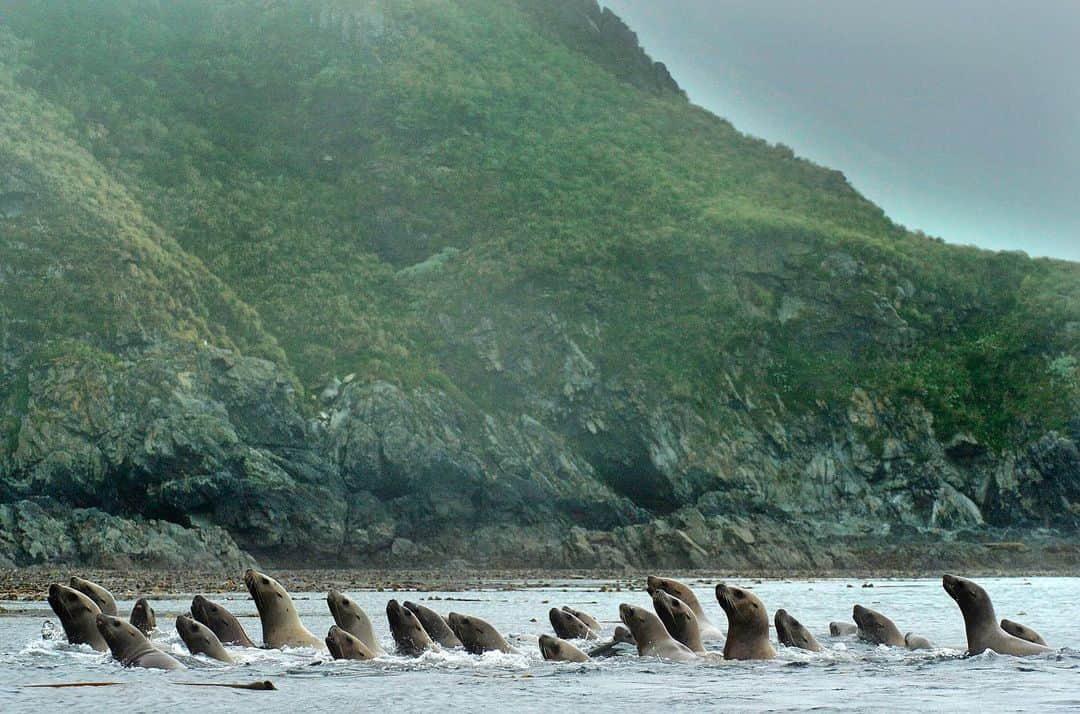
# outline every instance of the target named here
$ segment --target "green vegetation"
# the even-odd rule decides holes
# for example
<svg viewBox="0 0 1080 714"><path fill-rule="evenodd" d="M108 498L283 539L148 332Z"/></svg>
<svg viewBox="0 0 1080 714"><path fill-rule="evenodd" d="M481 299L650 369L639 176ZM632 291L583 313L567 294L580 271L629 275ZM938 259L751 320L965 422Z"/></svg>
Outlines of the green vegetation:
<svg viewBox="0 0 1080 714"><path fill-rule="evenodd" d="M210 342L273 359L313 388L334 374L440 386L494 409L517 407L518 388L483 365L467 336L486 317L505 351L535 351L536 329L553 314L602 374L645 386L655 398L687 401L706 414L723 398L729 383L802 411L844 402L855 385L927 405L942 439L966 430L1000 447L1036 429L1063 427L1080 399L1080 266L948 245L894 225L837 173L796 158L789 149L753 139L679 97L640 89L547 32L537 32L536 17L503 0L294 1L0 0L0 193L30 190L36 196L34 209L16 220L0 220L0 261L15 271L0 286L5 348L17 363L47 341L66 337L117 354L160 338ZM563 364L539 355L531 384L541 392L557 393ZM15 394L15 374L0 382L4 394Z"/></svg>

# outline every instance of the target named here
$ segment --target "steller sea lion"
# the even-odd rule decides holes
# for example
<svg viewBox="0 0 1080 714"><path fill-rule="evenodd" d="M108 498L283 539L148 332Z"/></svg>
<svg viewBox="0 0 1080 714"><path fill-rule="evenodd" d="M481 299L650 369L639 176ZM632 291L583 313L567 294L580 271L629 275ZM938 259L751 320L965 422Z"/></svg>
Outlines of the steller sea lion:
<svg viewBox="0 0 1080 714"><path fill-rule="evenodd" d="M288 592L273 578L249 568L244 575L245 584L255 603L261 620L264 645L272 649L279 649L286 646L323 648L325 644L302 625Z"/></svg>
<svg viewBox="0 0 1080 714"><path fill-rule="evenodd" d="M156 628L156 616L149 602L146 598L139 598L134 605L129 618L129 622L142 632L148 635L152 630Z"/></svg>
<svg viewBox="0 0 1080 714"><path fill-rule="evenodd" d="M336 625L332 625L325 640L325 644L332 657L336 660L370 660L378 656L358 638Z"/></svg>
<svg viewBox="0 0 1080 714"><path fill-rule="evenodd" d="M904 638L895 624L892 620L880 613L860 605L856 604L853 609L853 617L858 627L858 635L860 639L873 644L883 644L893 646L906 646Z"/></svg>
<svg viewBox="0 0 1080 714"><path fill-rule="evenodd" d="M803 649L816 652L822 651L822 647L805 626L783 609L778 609L774 616L774 623L779 642L785 646Z"/></svg>
<svg viewBox="0 0 1080 714"><path fill-rule="evenodd" d="M462 647L462 643L453 632L444 618L433 610L417 603L407 601L403 603L405 607L413 612L431 638L443 647L448 648Z"/></svg>
<svg viewBox="0 0 1080 714"><path fill-rule="evenodd" d="M181 615L176 618L175 626L178 634L192 655L204 654L213 659L228 663L233 663L234 659L225 649L216 634L207 626L186 615Z"/></svg>
<svg viewBox="0 0 1080 714"><path fill-rule="evenodd" d="M549 620L557 636L562 639L597 639L597 635L593 630L571 613L557 608L550 608L549 613Z"/></svg>
<svg viewBox="0 0 1080 714"><path fill-rule="evenodd" d="M716 588L716 596L718 601L728 618L728 630L724 650L724 658L740 660L759 659L769 659L775 657L776 652L769 640L769 619L763 603L754 593L742 588L721 583Z"/></svg>
<svg viewBox="0 0 1080 714"><path fill-rule="evenodd" d="M933 645L926 637L910 632L905 634L904 640L907 649L912 650L933 649Z"/></svg>
<svg viewBox="0 0 1080 714"><path fill-rule="evenodd" d="M158 649L134 626L118 617L107 615L101 612L96 618L97 628L107 643L114 658L119 661L126 667L137 667L172 670L187 668L170 655Z"/></svg>
<svg viewBox="0 0 1080 714"><path fill-rule="evenodd" d="M425 652L434 648L435 644L414 613L400 604L394 598L387 603L386 611L388 622L399 654L411 656L418 656Z"/></svg>
<svg viewBox="0 0 1080 714"><path fill-rule="evenodd" d="M374 629L371 621L364 610L351 598L335 590L330 590L327 596L327 603L331 613L337 625L362 641L370 650L378 655L386 653L374 633Z"/></svg>
<svg viewBox="0 0 1080 714"><path fill-rule="evenodd" d="M83 593L97 604L102 613L113 616L119 616L118 608L115 600L109 591L96 583L76 576L71 576L69 583L70 587Z"/></svg>
<svg viewBox="0 0 1080 714"><path fill-rule="evenodd" d="M1020 623L1007 619L1002 619L1000 623L1001 629L1013 636L1026 641L1045 646L1047 646L1046 642L1040 634L1034 630Z"/></svg>
<svg viewBox="0 0 1080 714"><path fill-rule="evenodd" d="M672 596L677 598L689 606L697 618L702 641L722 641L725 637L724 633L718 628L713 625L705 613L697 597L689 587L679 581L655 576L648 576L646 591L650 592L655 589L660 589Z"/></svg>
<svg viewBox="0 0 1080 714"><path fill-rule="evenodd" d="M572 615L584 623L592 630L599 635L602 632L603 628L599 621L582 611L564 605L561 609L566 612Z"/></svg>
<svg viewBox="0 0 1080 714"><path fill-rule="evenodd" d="M48 603L60 620L69 644L87 644L97 651L108 651L109 647L106 641L97 629L96 618L100 613L100 609L95 602L78 590L55 583L50 585L47 598Z"/></svg>
<svg viewBox="0 0 1080 714"><path fill-rule="evenodd" d="M660 589L654 589L651 594L654 610L671 636L696 653L704 653L705 649L701 639L699 626L695 614L684 602Z"/></svg>
<svg viewBox="0 0 1080 714"><path fill-rule="evenodd" d="M544 634L539 637L539 648L544 660L549 661L559 661L580 663L589 661L589 656L572 644L562 639Z"/></svg>
<svg viewBox="0 0 1080 714"><path fill-rule="evenodd" d="M655 656L662 659L677 661L695 661L699 657L685 645L671 637L660 619L655 614L643 608L623 603L619 605L620 619L629 629L633 636L640 656Z"/></svg>
<svg viewBox="0 0 1080 714"><path fill-rule="evenodd" d="M191 614L195 620L209 628L223 644L255 648L256 644L250 639L237 618L223 606L211 601L200 595L196 595L193 600L191 607Z"/></svg>
<svg viewBox="0 0 1080 714"><path fill-rule="evenodd" d="M855 624L846 622L834 621L829 623L830 636L837 637L857 634L858 628Z"/></svg>
<svg viewBox="0 0 1080 714"><path fill-rule="evenodd" d="M495 628L485 621L475 617L452 612L447 616L450 626L467 651L473 654L482 654L487 651L500 651L506 653L514 653L515 651Z"/></svg>
<svg viewBox="0 0 1080 714"><path fill-rule="evenodd" d="M1048 647L1016 637L1006 632L999 626L991 599L983 588L970 580L946 574L943 578L943 587L959 606L964 617L969 655L976 655L988 650L1002 654L1024 656L1045 653L1051 651Z"/></svg>
<svg viewBox="0 0 1080 714"><path fill-rule="evenodd" d="M612 640L591 650L587 653L590 658L618 656L628 646L633 648L636 653L637 644L632 634L625 627L620 625L615 629Z"/></svg>

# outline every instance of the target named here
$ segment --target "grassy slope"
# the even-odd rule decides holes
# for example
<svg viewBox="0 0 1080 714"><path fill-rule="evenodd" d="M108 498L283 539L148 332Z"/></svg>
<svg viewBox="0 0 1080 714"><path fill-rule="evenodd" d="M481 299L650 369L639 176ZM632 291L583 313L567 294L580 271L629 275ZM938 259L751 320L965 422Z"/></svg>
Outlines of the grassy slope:
<svg viewBox="0 0 1080 714"><path fill-rule="evenodd" d="M122 350L138 350L159 339L187 342L205 341L287 363L285 356L260 325L258 315L147 217L138 203L95 159L72 139L77 125L71 114L13 81L26 48L9 34L0 31L0 194L15 186L24 197L19 219L0 221L0 262L4 273L0 285L0 326L8 356L28 356L34 362L69 358L113 361ZM0 401L6 401L10 415L21 411L18 401L25 398L25 371L7 363L0 377Z"/></svg>
<svg viewBox="0 0 1080 714"><path fill-rule="evenodd" d="M690 400L704 410L722 393L726 372L799 408L843 399L854 384L921 399L935 412L941 437L965 429L1005 445L1032 418L1044 427L1062 425L1076 396L1078 335L1062 326L1080 320L1078 266L954 247L900 229L854 191L839 174L797 159L789 151L741 135L727 123L680 100L641 92L541 32L513 4L494 0L395 0L380 23L368 2L140 1L2 0L0 9L16 34L34 41L19 81L72 114L62 128L96 158L95 170L126 186L131 214L161 226L254 310L307 384L348 372L412 383L453 381L491 408L504 396L470 357L446 348L436 314L489 315L509 334L520 316L554 313L572 324L595 322L604 328L582 345L607 373L642 380L657 393ZM876 321L882 299L915 331L909 340L889 341ZM781 325L775 317L786 294L824 305ZM39 309L43 333L70 333L70 313L46 304ZM164 285L160 294L186 307L193 292L228 295L224 287ZM865 267L841 278L826 266L838 252ZM361 20L347 32L331 8L357 8ZM442 267L402 271L450 248ZM269 349L256 326L243 347ZM896 285L908 280L913 297L895 298ZM115 319L88 309L87 319L109 325ZM147 320L172 321L165 310Z"/></svg>

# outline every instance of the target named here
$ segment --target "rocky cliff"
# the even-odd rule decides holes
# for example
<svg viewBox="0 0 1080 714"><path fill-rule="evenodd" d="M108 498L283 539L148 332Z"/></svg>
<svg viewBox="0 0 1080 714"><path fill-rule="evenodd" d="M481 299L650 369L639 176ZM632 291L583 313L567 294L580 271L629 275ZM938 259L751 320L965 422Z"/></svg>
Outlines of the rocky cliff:
<svg viewBox="0 0 1080 714"><path fill-rule="evenodd" d="M313 1L0 2L0 548L0 565L79 561L104 566L198 564L231 569L250 561L403 567L466 561L496 566L846 569L881 562L891 547L980 558L983 541L1072 542L1080 516L1080 266L951 246L893 224L839 175L747 136L691 104L620 19L590 0Z"/></svg>

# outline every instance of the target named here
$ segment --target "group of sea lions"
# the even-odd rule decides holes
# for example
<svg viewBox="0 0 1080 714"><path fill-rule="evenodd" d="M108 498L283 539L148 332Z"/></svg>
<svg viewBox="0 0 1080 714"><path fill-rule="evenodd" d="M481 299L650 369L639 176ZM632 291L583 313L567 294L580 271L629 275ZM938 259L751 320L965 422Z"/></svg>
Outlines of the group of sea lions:
<svg viewBox="0 0 1080 714"><path fill-rule="evenodd" d="M628 603L619 604L620 623L609 641L584 651L571 641L598 642L604 628L594 617L570 607L552 608L548 617L556 636L541 634L538 644L544 660L584 662L636 648L637 654L673 661L693 661L708 657L743 661L775 658L776 650L770 640L770 620L763 601L748 589L722 583L715 587L715 598L728 619L726 634L710 622L694 592L685 583L649 575L645 589L652 601L652 610ZM74 576L67 586L55 583L49 587L48 602L60 620L69 642L109 652L125 666L180 670L185 666L171 655L157 648L146 635L157 626L154 612L146 598L138 599L127 622L120 618L114 598L104 587ZM327 650L334 659L369 660L385 654L367 614L352 598L331 589L326 600L335 623L321 640L302 624L289 594L279 582L267 575L249 568L243 579L259 613L264 648L305 647ZM399 656L418 656L432 650L461 648L472 654L518 651L491 625L479 617L452 612L444 617L421 604L391 600L386 605L387 621ZM959 606L965 622L968 653L974 655L988 650L1007 655L1026 656L1050 651L1042 637L1024 625L1007 620L998 621L986 590L970 580L945 574L942 587ZM236 617L222 606L199 595L192 600L190 612L176 617L176 630L190 652L229 663L235 661L226 646L256 647ZM893 621L879 612L855 604L851 622L830 622L831 636L853 635L874 644L920 649L934 647L926 638L910 632L903 636ZM772 619L780 645L817 652L823 649L808 629L783 608ZM722 652L706 650L705 642L723 643Z"/></svg>

